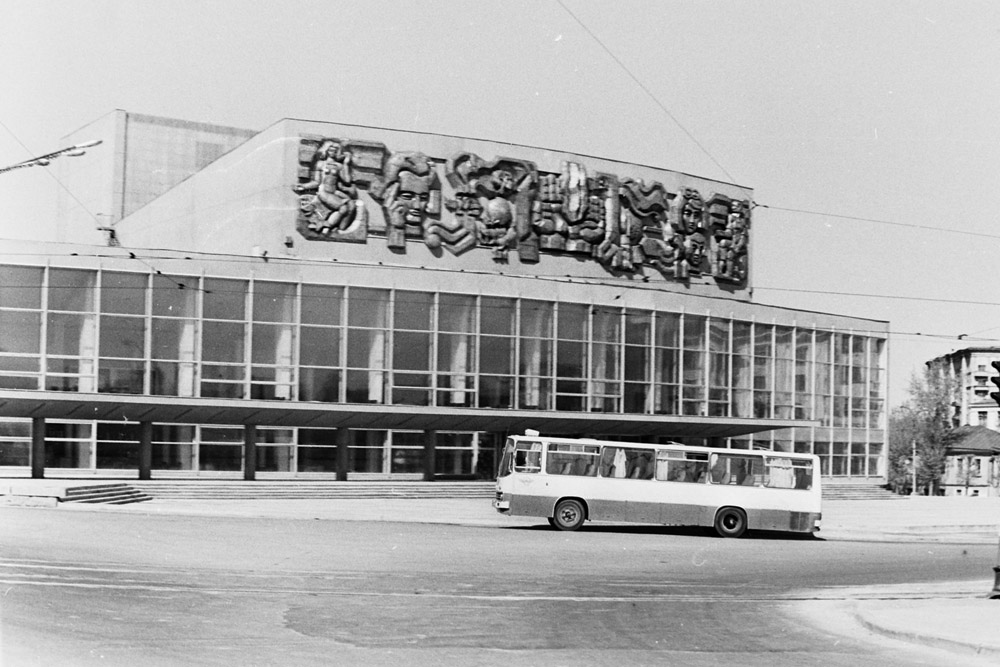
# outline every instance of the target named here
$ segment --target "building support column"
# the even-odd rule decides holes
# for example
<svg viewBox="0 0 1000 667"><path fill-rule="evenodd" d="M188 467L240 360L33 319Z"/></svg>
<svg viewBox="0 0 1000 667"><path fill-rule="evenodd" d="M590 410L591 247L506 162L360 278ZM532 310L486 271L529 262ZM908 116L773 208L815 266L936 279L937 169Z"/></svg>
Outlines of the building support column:
<svg viewBox="0 0 1000 667"><path fill-rule="evenodd" d="M257 426L249 423L244 426L244 459L243 463L244 469L244 481L255 481L257 457L256 453L257 447Z"/></svg>
<svg viewBox="0 0 1000 667"><path fill-rule="evenodd" d="M32 421L31 449L30 453L31 475L32 479L44 479L45 457L45 418L34 417Z"/></svg>
<svg viewBox="0 0 1000 667"><path fill-rule="evenodd" d="M138 480L147 480L151 479L152 450L152 440L153 426L152 422L140 422L139 462L138 460Z"/></svg>
<svg viewBox="0 0 1000 667"><path fill-rule="evenodd" d="M437 430L426 430L424 433L424 481L433 481L435 477L436 465L436 454L437 434Z"/></svg>
<svg viewBox="0 0 1000 667"><path fill-rule="evenodd" d="M336 435L337 448L336 457L336 477L337 481L347 481L348 477L349 459L349 429L345 428L336 428Z"/></svg>

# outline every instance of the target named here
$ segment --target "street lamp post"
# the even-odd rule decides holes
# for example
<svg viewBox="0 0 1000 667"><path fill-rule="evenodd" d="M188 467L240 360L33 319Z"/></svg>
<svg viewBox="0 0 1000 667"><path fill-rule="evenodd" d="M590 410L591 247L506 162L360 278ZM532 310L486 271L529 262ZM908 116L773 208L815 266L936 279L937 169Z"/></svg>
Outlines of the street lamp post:
<svg viewBox="0 0 1000 667"><path fill-rule="evenodd" d="M85 155L86 149L102 144L102 140L98 139L78 144L43 155L12 165L6 167L0 168L0 174L19 169L37 166L48 166L52 160L62 156L67 156L72 157Z"/></svg>

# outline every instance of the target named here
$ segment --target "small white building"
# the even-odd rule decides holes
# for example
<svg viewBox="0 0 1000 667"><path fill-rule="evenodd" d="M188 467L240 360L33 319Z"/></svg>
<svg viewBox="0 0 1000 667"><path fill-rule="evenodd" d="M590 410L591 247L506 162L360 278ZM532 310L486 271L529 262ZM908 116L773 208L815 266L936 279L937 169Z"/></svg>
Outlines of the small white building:
<svg viewBox="0 0 1000 667"><path fill-rule="evenodd" d="M957 439L947 449L946 464L941 486L944 496L988 496L995 497L1000 495L1000 433L981 426L961 426L955 432Z"/></svg>

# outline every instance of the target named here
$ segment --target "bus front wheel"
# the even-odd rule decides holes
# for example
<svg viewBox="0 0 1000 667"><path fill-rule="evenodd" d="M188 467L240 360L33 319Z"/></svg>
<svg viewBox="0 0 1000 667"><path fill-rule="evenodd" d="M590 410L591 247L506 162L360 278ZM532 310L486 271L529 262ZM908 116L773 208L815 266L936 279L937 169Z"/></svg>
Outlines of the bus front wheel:
<svg viewBox="0 0 1000 667"><path fill-rule="evenodd" d="M747 519L745 514L741 509L733 507L726 507L719 510L716 515L714 526L715 530L719 536L737 538L743 535L747 527Z"/></svg>
<svg viewBox="0 0 1000 667"><path fill-rule="evenodd" d="M555 507L554 515L551 519L551 523L558 529L566 531L575 531L583 525L585 518L585 511L581 502L573 499L561 500Z"/></svg>

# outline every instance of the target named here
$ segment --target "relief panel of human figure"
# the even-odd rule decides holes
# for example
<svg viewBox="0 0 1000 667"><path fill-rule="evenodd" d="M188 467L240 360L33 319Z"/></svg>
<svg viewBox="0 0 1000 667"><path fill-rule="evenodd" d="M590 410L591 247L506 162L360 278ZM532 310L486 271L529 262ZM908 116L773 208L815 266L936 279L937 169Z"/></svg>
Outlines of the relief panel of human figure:
<svg viewBox="0 0 1000 667"><path fill-rule="evenodd" d="M441 199L440 182L433 165L426 155L416 152L399 152L393 154L386 163L382 177L371 184L371 196L382 204L387 223L386 234L387 246L394 249L405 249L406 238L425 239L425 229L440 215Z"/></svg>
<svg viewBox="0 0 1000 667"><path fill-rule="evenodd" d="M717 281L737 283L745 282L747 275L747 261L749 237L750 205L748 201L735 200L725 195L716 194L709 200L708 207L711 232L715 242L714 259L715 270L714 274Z"/></svg>
<svg viewBox="0 0 1000 667"><path fill-rule="evenodd" d="M297 226L300 233L307 238L317 240L365 242L368 234L367 211L359 195L355 173L355 149L361 149L363 168L370 169L372 165L380 163L384 148L381 144L360 143L333 139L323 139L317 144L317 140L303 138L300 145L300 183L292 188L299 197L300 202Z"/></svg>
<svg viewBox="0 0 1000 667"><path fill-rule="evenodd" d="M675 230L684 238L681 242L683 250L681 261L682 265L677 273L677 277L686 278L690 275L701 275L706 268L707 235L705 231L705 211L704 202L698 191L692 188L684 188L677 200L677 214L675 218Z"/></svg>
<svg viewBox="0 0 1000 667"><path fill-rule="evenodd" d="M683 235L677 233L671 219L671 202L674 196L669 193L662 184L656 181L648 184L641 180L627 178L622 181L619 192L622 203L622 214L626 219L632 262L636 267L647 264L666 274L676 277L681 266L679 261L683 254Z"/></svg>
<svg viewBox="0 0 1000 667"><path fill-rule="evenodd" d="M516 248L522 262L538 261L538 245L530 225L531 203L535 193L536 171L533 163L501 157L488 163L473 153L460 153L447 162L446 177L455 190L455 198L446 204L455 214L473 223L478 243L493 250L494 260L506 261L509 250Z"/></svg>

